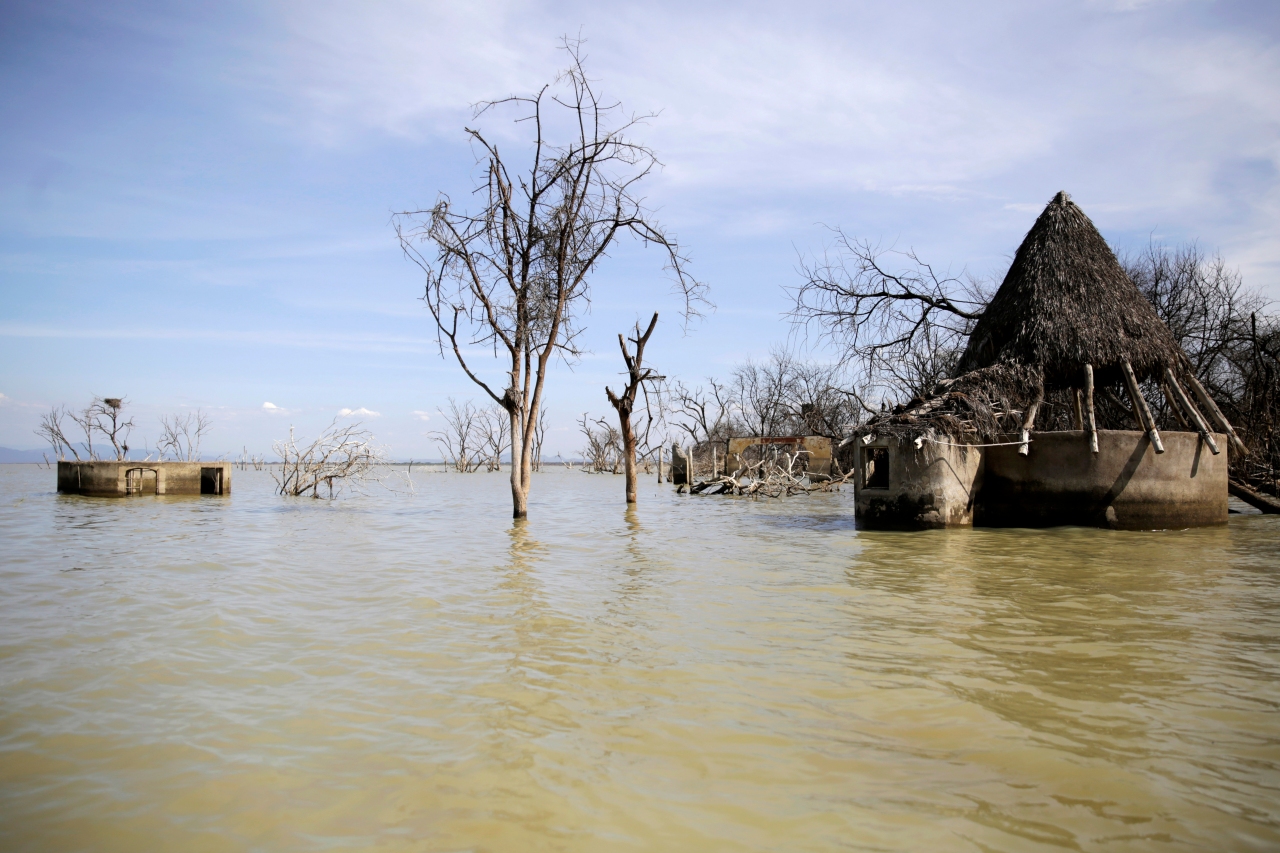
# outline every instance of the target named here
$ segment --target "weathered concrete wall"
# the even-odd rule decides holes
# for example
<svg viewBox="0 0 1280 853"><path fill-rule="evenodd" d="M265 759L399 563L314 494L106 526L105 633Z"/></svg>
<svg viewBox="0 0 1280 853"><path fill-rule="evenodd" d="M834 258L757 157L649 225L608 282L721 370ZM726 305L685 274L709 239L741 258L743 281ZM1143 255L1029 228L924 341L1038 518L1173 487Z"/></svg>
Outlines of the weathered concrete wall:
<svg viewBox="0 0 1280 853"><path fill-rule="evenodd" d="M744 437L728 439L727 454L723 470L730 474L742 466L741 455L747 448L756 445L777 445L794 456L803 451L808 451L800 456L805 462L805 470L812 473L826 475L831 475L832 445L830 438L822 436L789 436L785 437Z"/></svg>
<svg viewBox="0 0 1280 853"><path fill-rule="evenodd" d="M60 493L110 497L123 497L133 494L202 495L202 479L206 488L214 487L214 494L230 494L232 464L228 462L148 462L127 460L121 461L72 462L62 461L58 462L57 489ZM207 475L216 472L214 479Z"/></svg>
<svg viewBox="0 0 1280 853"><path fill-rule="evenodd" d="M676 485L692 485L692 461L690 455L677 444L673 444L671 450L671 482Z"/></svg>
<svg viewBox="0 0 1280 853"><path fill-rule="evenodd" d="M854 477L856 522L860 526L870 528L932 528L973 525L976 494L982 486L983 458L981 449L925 442L918 450L913 441L881 437L868 444L858 440L854 460L858 467ZM866 466L868 450L888 449L889 472L887 486L880 488L866 486L870 473Z"/></svg>
<svg viewBox="0 0 1280 853"><path fill-rule="evenodd" d="M1214 457L1195 432L1161 432L1166 452L1158 455L1143 432L1099 430L1099 454L1091 453L1085 433L1077 431L1034 433L1029 456L1018 455L1016 446L985 448L984 478L974 522L984 526L1021 526L1086 525L1130 529L1182 528L1227 522L1227 452ZM1215 436L1220 448L1227 448L1226 436Z"/></svg>

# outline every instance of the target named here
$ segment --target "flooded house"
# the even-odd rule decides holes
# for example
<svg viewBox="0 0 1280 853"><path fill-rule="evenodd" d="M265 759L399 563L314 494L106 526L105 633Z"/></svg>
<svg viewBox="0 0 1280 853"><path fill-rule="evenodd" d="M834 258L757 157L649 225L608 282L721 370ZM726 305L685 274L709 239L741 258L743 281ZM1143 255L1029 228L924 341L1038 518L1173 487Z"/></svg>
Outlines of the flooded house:
<svg viewBox="0 0 1280 853"><path fill-rule="evenodd" d="M57 489L59 493L101 497L122 497L140 495L223 495L230 494L232 462L108 460L110 461L58 461Z"/></svg>
<svg viewBox="0 0 1280 853"><path fill-rule="evenodd" d="M857 520L864 527L1028 526L1087 525L1126 529L1180 528L1226 522L1228 510L1228 452L1244 453L1245 447L1195 374L1170 331L1131 280L1086 214L1061 192L1046 207L1024 239L1001 286L974 327L956 370L929 393L876 416L845 442L843 457L858 467L854 478ZM1159 430L1152 403L1177 427ZM1102 421L1129 427L1104 430Z"/></svg>

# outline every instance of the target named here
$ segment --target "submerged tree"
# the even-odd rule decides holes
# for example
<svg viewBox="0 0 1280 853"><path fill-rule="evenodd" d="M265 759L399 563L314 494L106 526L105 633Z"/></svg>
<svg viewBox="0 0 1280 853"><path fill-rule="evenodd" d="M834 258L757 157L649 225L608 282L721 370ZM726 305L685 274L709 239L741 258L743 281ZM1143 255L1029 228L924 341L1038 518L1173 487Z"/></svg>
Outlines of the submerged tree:
<svg viewBox="0 0 1280 853"><path fill-rule="evenodd" d="M468 127L482 170L475 194L483 200L479 210L461 209L443 194L432 209L400 212L394 220L401 248L426 274L424 300L436 324L441 354L447 347L469 378L505 410L510 420L513 515L525 518L534 457L533 448L548 367L555 356L577 357L578 317L589 301L591 275L618 237L628 234L661 248L689 317L703 299L705 287L691 277L676 241L659 226L638 194L638 184L660 164L652 150L628 137L648 116L626 116L618 103L605 101L585 73L581 42L566 38L563 46L571 62L554 82L529 95L516 95L477 106L477 117L502 109L514 109L517 127L528 130L528 158L521 167L505 155L491 137ZM476 348L489 348L504 363L500 379L484 378L473 357Z"/></svg>
<svg viewBox="0 0 1280 853"><path fill-rule="evenodd" d="M627 370L627 383L619 395L606 386L607 399L617 412L619 419L625 477L626 502L632 504L637 502L636 446L637 441L633 416L637 394L643 388L647 402L650 385L664 379L651 369L643 366L644 349L656 326L659 314L655 312L646 330L642 334L637 321L634 337L625 338L621 333L617 336ZM645 430L646 436L653 419L650 407L646 406L649 417ZM628 341L636 347L633 355L627 345Z"/></svg>
<svg viewBox="0 0 1280 853"><path fill-rule="evenodd" d="M180 461L197 461L199 457L201 443L211 424L209 416L198 409L184 415L162 416L160 420L161 424L161 435L157 443L157 450L161 460L167 453Z"/></svg>
<svg viewBox="0 0 1280 853"><path fill-rule="evenodd" d="M126 460L129 449L128 439L134 427L133 419L121 415L128 399L94 397L90 404L78 412L62 407L55 407L43 417L35 432L52 446L59 459L64 458L65 452L69 450L77 461L81 459L80 453L66 435L62 420L65 416L77 425L85 437L81 445L88 460L95 461L100 458L94 447L94 437L99 434L109 442L116 460Z"/></svg>
<svg viewBox="0 0 1280 853"><path fill-rule="evenodd" d="M364 482L376 478L376 466L386 463L386 449L374 444L374 436L359 423L341 424L336 418L321 435L309 444L300 444L291 426L288 439L274 442L273 449L281 460L278 472L273 469L272 476L277 484L277 492L282 495L299 496L310 493L313 498L320 498L320 488L325 488L330 499L343 489L358 490Z"/></svg>

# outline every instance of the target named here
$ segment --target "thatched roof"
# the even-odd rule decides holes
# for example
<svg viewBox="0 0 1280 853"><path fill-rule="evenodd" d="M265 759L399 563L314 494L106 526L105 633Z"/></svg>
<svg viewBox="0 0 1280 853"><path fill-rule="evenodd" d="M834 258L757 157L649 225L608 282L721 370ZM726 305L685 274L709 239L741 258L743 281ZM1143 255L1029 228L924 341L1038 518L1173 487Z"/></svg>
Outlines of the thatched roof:
<svg viewBox="0 0 1280 853"><path fill-rule="evenodd" d="M1147 299L1132 282L1095 226L1065 192L1059 192L1048 204L1022 242L999 290L977 323L958 366L957 375L995 364L1019 365L1040 371L1049 389L1081 385L1083 364L1092 364L1100 385L1120 380L1120 361L1126 357L1141 380L1179 362L1180 348Z"/></svg>

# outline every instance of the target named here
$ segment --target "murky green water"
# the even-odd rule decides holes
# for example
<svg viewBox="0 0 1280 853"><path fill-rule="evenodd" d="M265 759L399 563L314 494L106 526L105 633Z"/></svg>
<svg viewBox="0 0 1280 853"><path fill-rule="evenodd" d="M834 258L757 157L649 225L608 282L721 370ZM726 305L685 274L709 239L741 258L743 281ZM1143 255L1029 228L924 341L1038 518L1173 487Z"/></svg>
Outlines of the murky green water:
<svg viewBox="0 0 1280 853"><path fill-rule="evenodd" d="M1280 841L1280 517L1234 517L1227 528L1149 534L1089 530L857 533L849 494L766 502L681 496L644 481L637 512L622 509L622 478L558 471L537 477L530 523L513 528L503 476L415 474L416 493L327 502L274 497L266 474L236 471L231 498L88 499L53 495L53 472L8 465L0 469L0 850L259 850L498 851L583 850L1272 850Z"/></svg>

